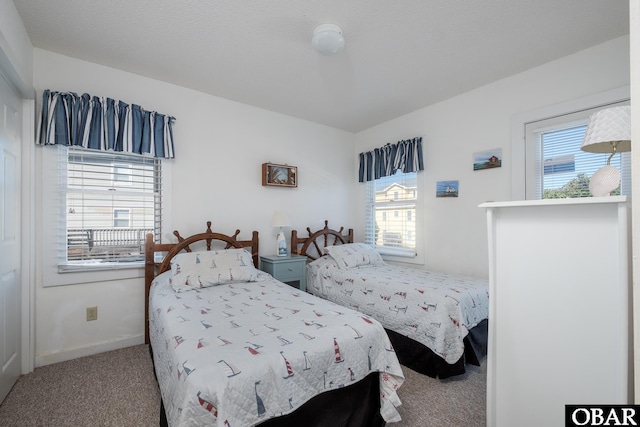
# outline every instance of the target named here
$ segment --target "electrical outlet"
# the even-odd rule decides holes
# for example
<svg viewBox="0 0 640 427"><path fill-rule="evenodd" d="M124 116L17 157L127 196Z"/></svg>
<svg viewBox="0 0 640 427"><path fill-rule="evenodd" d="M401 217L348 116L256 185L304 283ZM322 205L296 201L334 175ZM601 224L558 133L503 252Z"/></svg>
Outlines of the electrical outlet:
<svg viewBox="0 0 640 427"><path fill-rule="evenodd" d="M86 310L86 320L89 321L97 320L98 316L98 307L96 306L92 307L87 307Z"/></svg>

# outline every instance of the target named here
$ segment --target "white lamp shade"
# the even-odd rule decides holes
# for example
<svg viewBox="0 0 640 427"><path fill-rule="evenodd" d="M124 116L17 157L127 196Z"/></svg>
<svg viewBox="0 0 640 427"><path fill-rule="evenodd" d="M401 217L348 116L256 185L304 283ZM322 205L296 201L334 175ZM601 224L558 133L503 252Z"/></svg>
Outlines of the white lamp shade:
<svg viewBox="0 0 640 427"><path fill-rule="evenodd" d="M591 115L590 120L581 148L581 150L589 152L598 153L626 152L631 150L631 121L630 106L620 106L603 109Z"/></svg>
<svg viewBox="0 0 640 427"><path fill-rule="evenodd" d="M321 24L314 31L312 39L312 45L315 50L325 55L333 55L339 53L344 48L345 42L341 29L339 26L332 24Z"/></svg>
<svg viewBox="0 0 640 427"><path fill-rule="evenodd" d="M272 220L272 224L271 222L272 227L286 227L291 226L291 224L288 216L286 212L282 211L275 211Z"/></svg>

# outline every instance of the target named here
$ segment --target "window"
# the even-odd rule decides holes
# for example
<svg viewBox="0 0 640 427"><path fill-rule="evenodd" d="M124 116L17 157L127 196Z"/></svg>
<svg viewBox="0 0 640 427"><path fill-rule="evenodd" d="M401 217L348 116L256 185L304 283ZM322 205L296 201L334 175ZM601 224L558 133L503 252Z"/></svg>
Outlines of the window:
<svg viewBox="0 0 640 427"><path fill-rule="evenodd" d="M415 237L416 229L415 214L417 207L417 172L405 173L399 171L394 175L380 178L366 183L366 204L367 208L366 217L365 241L375 247L381 254L405 257L416 257L416 241ZM394 212L388 216L387 212Z"/></svg>
<svg viewBox="0 0 640 427"><path fill-rule="evenodd" d="M119 185L132 185L132 181L133 177L131 165L125 164L114 164L113 169L113 182L114 186Z"/></svg>
<svg viewBox="0 0 640 427"><path fill-rule="evenodd" d="M526 123L525 128L526 144L526 199L536 199L590 197L589 180L596 171L607 163L609 153L589 153L580 149L588 124L590 115L599 109L613 106L606 105ZM612 157L611 164L620 170L622 175L621 186L611 194L630 194L631 172L630 153L619 153ZM617 103L613 105L621 105L625 103Z"/></svg>
<svg viewBox="0 0 640 427"><path fill-rule="evenodd" d="M144 259L145 234L153 232L156 236L162 235L160 230L162 207L162 162L159 158L69 147L59 147L58 165L62 211L60 228L58 265L60 269L79 269L143 263Z"/></svg>
<svg viewBox="0 0 640 427"><path fill-rule="evenodd" d="M590 177L601 167L605 165L609 154L601 153L597 154L585 152L580 149L587 127L587 123L574 126L569 126L558 129L541 132L536 136L542 149L541 165L537 175L541 177L541 184L534 198L540 199L575 197L590 197L589 184ZM622 181L622 187L616 190L611 194L621 194L622 188L627 188L630 181L629 153L621 153L612 157L611 164L620 170L628 179Z"/></svg>
<svg viewBox="0 0 640 427"><path fill-rule="evenodd" d="M130 209L113 209L113 226L117 228L125 228L130 227Z"/></svg>

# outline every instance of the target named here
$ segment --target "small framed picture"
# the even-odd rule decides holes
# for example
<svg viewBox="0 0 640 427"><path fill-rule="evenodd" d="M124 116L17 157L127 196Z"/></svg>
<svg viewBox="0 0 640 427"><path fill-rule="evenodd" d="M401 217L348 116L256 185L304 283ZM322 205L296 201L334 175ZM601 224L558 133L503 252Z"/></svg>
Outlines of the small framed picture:
<svg viewBox="0 0 640 427"><path fill-rule="evenodd" d="M476 153L474 153L473 158L473 170L475 171L489 169L498 168L502 166L502 149L498 148L499 149L494 149Z"/></svg>
<svg viewBox="0 0 640 427"><path fill-rule="evenodd" d="M297 167L293 166L268 163L262 163L262 186L298 187L298 176Z"/></svg>
<svg viewBox="0 0 640 427"><path fill-rule="evenodd" d="M459 191L459 183L456 179L456 181L438 181L436 185L436 197L458 197Z"/></svg>

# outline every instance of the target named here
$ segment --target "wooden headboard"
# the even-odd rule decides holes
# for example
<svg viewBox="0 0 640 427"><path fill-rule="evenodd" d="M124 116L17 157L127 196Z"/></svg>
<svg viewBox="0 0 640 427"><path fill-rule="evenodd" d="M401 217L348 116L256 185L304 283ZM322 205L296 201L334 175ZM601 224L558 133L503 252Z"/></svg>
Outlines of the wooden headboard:
<svg viewBox="0 0 640 427"><path fill-rule="evenodd" d="M173 233L178 239L178 243L171 243L159 244L154 242L154 235L150 233L146 235L145 249L145 343L149 344L149 295L152 282L155 277L171 268L171 260L174 256L183 251L188 252L192 251L190 245L202 241L206 241L206 250L211 250L212 241L222 242L224 245L224 249L235 248L250 248L254 265L257 269L259 267L258 260L259 239L257 231L252 231L252 240L236 240L241 230L236 230L232 236L211 231L211 221L207 221L207 230L203 233L196 234L185 238L183 238L176 229ZM163 253L162 261L156 262L156 253Z"/></svg>
<svg viewBox="0 0 640 427"><path fill-rule="evenodd" d="M323 248L329 246L349 243L353 243L353 229L349 229L347 234L343 235L344 226L337 231L329 228L327 219L323 229L313 232L307 226L308 237L300 237L296 230L292 230L291 237L291 246L293 252L307 257L313 260L317 259L323 255Z"/></svg>

